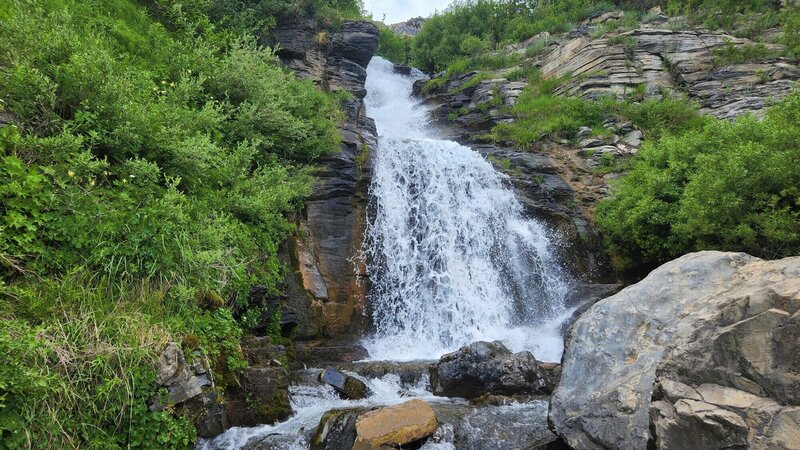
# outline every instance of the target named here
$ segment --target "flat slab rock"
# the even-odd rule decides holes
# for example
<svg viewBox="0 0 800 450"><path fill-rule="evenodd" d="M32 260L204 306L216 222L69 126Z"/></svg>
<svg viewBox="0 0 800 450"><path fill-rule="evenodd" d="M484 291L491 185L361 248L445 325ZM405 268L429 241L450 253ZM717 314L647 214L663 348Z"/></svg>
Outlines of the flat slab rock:
<svg viewBox="0 0 800 450"><path fill-rule="evenodd" d="M322 418L311 444L312 450L376 450L401 446L413 443L432 435L436 431L438 424L436 414L430 404L420 398L399 404L371 410L360 408L333 410L326 413Z"/></svg>
<svg viewBox="0 0 800 450"><path fill-rule="evenodd" d="M366 413L358 418L356 422L356 439L352 450L377 450L386 445L404 445L417 441L434 433L438 424L436 416L430 405L425 400L418 399L387 407Z"/></svg>
<svg viewBox="0 0 800 450"><path fill-rule="evenodd" d="M592 306L578 319L567 338L560 383L552 396L549 419L554 430L573 448L586 449L622 448L627 449L800 448L800 257L767 262L741 253L703 252L687 255L658 268L642 281Z"/></svg>

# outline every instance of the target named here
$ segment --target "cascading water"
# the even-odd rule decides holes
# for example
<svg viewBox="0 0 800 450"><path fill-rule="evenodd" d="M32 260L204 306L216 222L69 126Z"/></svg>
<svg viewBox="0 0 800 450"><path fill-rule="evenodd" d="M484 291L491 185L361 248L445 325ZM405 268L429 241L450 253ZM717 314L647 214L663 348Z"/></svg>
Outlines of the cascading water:
<svg viewBox="0 0 800 450"><path fill-rule="evenodd" d="M425 126L430 112L411 98L412 77L393 74L391 63L375 57L368 69L368 112L376 121L380 137L372 191L375 209L365 250L373 283L371 298L376 332L366 343L373 359L397 360L436 359L443 353L477 340L503 340L514 350L531 349L539 360L559 360L563 344L556 327L570 314L561 306L567 287L550 252L545 229L535 221L525 219L511 191L503 185L503 178L479 154L453 142L434 139L434 132ZM391 373L378 378L361 378L374 394L363 400L344 400L318 381L319 368L293 372L290 396L294 415L285 422L248 428L234 428L213 439L199 441L196 450L307 449L324 412L338 408L369 408L400 403L412 398L422 398L433 404L440 424L437 437L428 440L421 450L520 448L553 438L547 426L547 402L540 399L500 406L474 405L464 400L432 396L425 369L417 381L410 383Z"/></svg>
<svg viewBox="0 0 800 450"><path fill-rule="evenodd" d="M372 358L397 360L436 359L442 354L478 340L502 340L513 350L531 350L538 359L559 360L563 344L557 329L568 313L562 305L568 288L553 254L545 227L535 220L524 217L521 206L498 172L477 152L452 141L437 139L434 130L426 125L430 111L412 97L413 77L393 73L393 64L376 56L368 67L366 106L368 115L375 120L380 135L371 189L374 205L364 251L372 283L369 297L375 331L364 343Z"/></svg>

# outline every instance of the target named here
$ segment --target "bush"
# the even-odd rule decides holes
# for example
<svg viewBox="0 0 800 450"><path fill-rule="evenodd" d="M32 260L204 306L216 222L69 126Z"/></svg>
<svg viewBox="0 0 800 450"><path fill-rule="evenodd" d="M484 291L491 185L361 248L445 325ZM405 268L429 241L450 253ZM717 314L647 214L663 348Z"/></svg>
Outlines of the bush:
<svg viewBox="0 0 800 450"><path fill-rule="evenodd" d="M153 391L153 362L168 341L184 342L190 352L209 361L217 379L232 382L244 363L238 341L247 326L234 320L233 309L246 315L246 295L251 285L263 285L276 294L285 274L277 259L278 246L295 231L289 215L296 212L311 189L311 165L321 156L339 149L340 96L325 93L278 66L274 53L250 36L253 16L231 17L229 12L270 11L258 19L274 24L274 15L292 14L292 7L344 17L361 7L352 0L297 2L267 0L260 2L133 0L10 0L0 5L0 108L16 125L0 127L0 351L5 359L0 372L0 448L188 448L196 438L190 421L174 411L150 412L145 401L162 393Z"/></svg>
<svg viewBox="0 0 800 450"><path fill-rule="evenodd" d="M377 25L380 35L380 39L378 48L376 54L390 61L401 64L410 64L410 57L411 47L413 39L408 36L397 35L390 27L378 22Z"/></svg>
<svg viewBox="0 0 800 450"><path fill-rule="evenodd" d="M794 93L769 111L763 121L748 116L732 123L722 120L710 120L702 128L679 135L667 135L654 142L646 143L634 160L631 172L618 183L612 198L600 203L596 220L604 233L618 269L631 269L640 264L650 267L688 252L709 249L746 252L760 257L775 258L797 254L800 250L800 176L795 163L800 155L797 144L800 134L796 118L800 110L800 94Z"/></svg>
<svg viewBox="0 0 800 450"><path fill-rule="evenodd" d="M512 2L492 0L471 0L453 3L443 12L428 19L414 40L413 61L415 66L432 73L443 70L458 59L475 55L484 45L490 50L495 50L505 43L523 40L543 31L554 33L566 31L591 12L610 7L608 3L600 3L581 0L559 0L547 2L526 1L522 2Z"/></svg>

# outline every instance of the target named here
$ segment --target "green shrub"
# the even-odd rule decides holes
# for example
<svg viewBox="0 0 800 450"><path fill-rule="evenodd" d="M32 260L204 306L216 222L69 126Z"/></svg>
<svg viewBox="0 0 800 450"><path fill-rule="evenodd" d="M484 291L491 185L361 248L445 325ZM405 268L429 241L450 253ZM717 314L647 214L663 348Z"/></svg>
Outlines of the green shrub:
<svg viewBox="0 0 800 450"><path fill-rule="evenodd" d="M712 51L714 66L721 66L750 63L763 61L774 58L779 56L779 53L770 50L763 44L734 45L731 41L724 46L716 48Z"/></svg>
<svg viewBox="0 0 800 450"><path fill-rule="evenodd" d="M782 41L786 45L787 45L789 53L795 58L800 60L800 6L796 2L783 9L782 13L782 20L784 24Z"/></svg>
<svg viewBox="0 0 800 450"><path fill-rule="evenodd" d="M800 253L800 175L796 169L800 131L796 119L800 109L800 94L795 93L768 111L763 122L749 116L732 123L722 120L708 121L702 128L679 135L666 135L659 140L645 144L635 159L630 173L620 181L612 198L599 204L596 221L606 235L608 244L618 268L622 270L634 268L639 264L650 267L688 252L706 249L742 251L770 259Z"/></svg>
<svg viewBox="0 0 800 450"><path fill-rule="evenodd" d="M600 124L606 116L605 111L606 102L587 101L582 99L546 94L541 96L529 89L522 94L513 110L516 121L510 124L501 124L494 128L493 133L497 140L511 140L523 148L529 148L536 142L546 137L557 138L572 138L581 126L594 126Z"/></svg>
<svg viewBox="0 0 800 450"><path fill-rule="evenodd" d="M392 62L403 64L409 64L411 48L413 39L410 37L397 35L390 27L378 22L377 25L380 35L380 39L378 48L376 54L383 57Z"/></svg>
<svg viewBox="0 0 800 450"><path fill-rule="evenodd" d="M278 246L296 230L288 216L300 208L312 185L311 164L339 147L340 95L323 92L280 67L272 50L256 44L254 23L275 24L274 16L317 10L331 22L360 12L360 4L351 0L299 2L265 0L261 2L134 0L10 0L0 5L0 107L16 125L0 127L0 351L5 359L0 372L0 448L188 448L195 439L192 422L171 409L150 413L146 400L164 393L154 392L154 360L168 341L184 342L188 356L206 359L221 384L233 383L245 363L238 342L248 324L238 323L231 312L247 309L246 294L252 285L263 285L276 294L285 273L277 258ZM269 12L257 18L247 12Z"/></svg>
<svg viewBox="0 0 800 450"><path fill-rule="evenodd" d="M443 12L435 15L427 20L414 40L413 59L414 65L432 73L443 70L455 61L468 56L475 56L478 49L475 44L486 45L489 50L496 50L505 43L521 41L543 31L557 33L569 30L572 26L594 11L612 7L606 2L599 3L582 0L560 0L545 2L511 2L492 0L472 0L453 3ZM465 47L461 46L465 41L470 44Z"/></svg>

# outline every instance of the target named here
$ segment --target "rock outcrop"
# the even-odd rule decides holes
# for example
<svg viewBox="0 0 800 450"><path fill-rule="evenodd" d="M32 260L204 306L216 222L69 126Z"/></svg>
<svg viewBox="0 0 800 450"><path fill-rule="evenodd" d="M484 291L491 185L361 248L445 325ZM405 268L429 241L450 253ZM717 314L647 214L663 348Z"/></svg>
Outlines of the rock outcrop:
<svg viewBox="0 0 800 450"><path fill-rule="evenodd" d="M335 31L319 29L314 18L283 22L274 30L274 40L279 46L278 57L301 78L313 80L325 91L348 91L354 98L345 102L347 117L340 129L342 138L341 151L323 158L316 174L318 181L306 203L305 213L300 222L301 235L292 246L293 264L299 279L290 281L288 307L299 318L295 336L299 338L312 338L341 334L358 328L364 304L365 286L361 279L365 270L354 263L361 246L366 219L367 195L370 180L371 158L377 142L374 122L366 116L364 107L366 68L378 45L378 31L374 24L364 21L345 21Z"/></svg>
<svg viewBox="0 0 800 450"><path fill-rule="evenodd" d="M438 362L430 367L430 382L433 394L439 396L475 398L485 394L495 394L506 395L547 393L547 385L545 378L532 354L526 351L514 354L499 341L493 342L477 342L464 347L457 351L442 356Z"/></svg>
<svg viewBox="0 0 800 450"><path fill-rule="evenodd" d="M230 426L254 426L262 424L271 424L288 418L291 414L291 406L289 400L289 373L281 360L286 360L285 350L283 346L273 344L269 337L251 337L243 338L242 347L249 366L244 370L237 383L226 390L225 395L225 408Z"/></svg>
<svg viewBox="0 0 800 450"><path fill-rule="evenodd" d="M149 408L153 411L159 411L168 407L180 409L193 421L200 437L210 437L218 435L230 426L226 411L207 366L199 354L192 355L192 361L187 361L185 354L176 343L170 343L161 354L156 364L156 385L166 389L168 393L168 404L162 404L158 398L151 399Z"/></svg>
<svg viewBox="0 0 800 450"><path fill-rule="evenodd" d="M443 127L450 130L455 140L471 146L489 158L497 169L508 175L528 213L542 219L562 236L561 258L579 275L598 281L606 281L607 263L600 236L594 226L594 214L597 203L609 195L611 181L619 177L618 162L637 153L645 136L630 123L608 116L601 138L593 137L593 130L586 128L570 139L552 142L545 139L522 152L511 142L487 143L485 134L495 126L515 121L508 108L516 104L527 83L518 79L523 67L537 67L544 78L564 80L555 90L555 94L590 99L609 96L636 101L685 94L700 104L701 111L719 118L732 119L747 113L762 115L767 105L786 96L800 77L796 63L778 56L781 45L756 43L719 32L687 29L690 21L683 17L668 18L655 9L649 21L630 31L601 33L623 17L621 10L592 14L578 28L559 37L543 32L523 42L509 45L495 53L499 56L511 56L521 59L518 66L490 72L471 71L445 80L447 73L434 75L435 83L418 82L414 91L434 107L433 115ZM758 44L762 57L750 63L732 64L719 57L731 46L739 47Z"/></svg>
<svg viewBox="0 0 800 450"><path fill-rule="evenodd" d="M800 448L800 319L800 257L768 262L740 253L702 252L685 256L656 269L644 280L593 306L579 318L568 333L561 381L553 395L550 410L551 426L571 447L583 449L625 448L636 449L737 448Z"/></svg>
<svg viewBox="0 0 800 450"><path fill-rule="evenodd" d="M178 409L192 420L200 437L210 438L219 435L230 427L269 424L286 419L291 413L289 398L289 375L282 361L286 358L284 346L272 344L270 338L249 336L242 341L243 352L248 363L239 379L221 380L222 385L228 384L223 394L215 382L204 358L198 353L192 354L189 360L177 344L171 342L160 356L156 366L156 386L165 388L168 393L168 403L163 405L158 398L150 399L150 409L154 411L169 408Z"/></svg>
<svg viewBox="0 0 800 450"><path fill-rule="evenodd" d="M769 99L779 99L787 95L800 75L800 70L786 60L777 57L765 58L762 62L743 64L717 64L713 54L724 47L754 45L748 40L722 34L691 30L679 31L648 27L634 30L609 37L597 38L581 36L558 45L540 61L543 77L571 77L569 81L558 88L556 93L587 98L594 98L611 95L621 98L643 91L645 97L660 97L671 90L686 92L700 103L703 111L720 118L733 118L749 112L760 115ZM766 50L778 50L781 46L765 45Z"/></svg>
<svg viewBox="0 0 800 450"><path fill-rule="evenodd" d="M356 439L356 421L360 415L366 411L362 409L338 409L326 412L321 418L320 423L314 436L311 441L311 450L351 450Z"/></svg>
<svg viewBox="0 0 800 450"><path fill-rule="evenodd" d="M408 20L404 22L401 22L389 25L389 27L393 30L395 34L402 36L416 36L421 30L422 26L426 19L422 17L417 17Z"/></svg>

